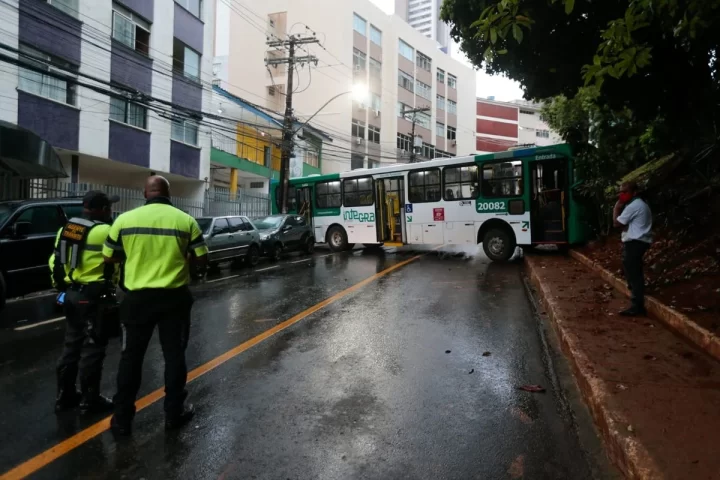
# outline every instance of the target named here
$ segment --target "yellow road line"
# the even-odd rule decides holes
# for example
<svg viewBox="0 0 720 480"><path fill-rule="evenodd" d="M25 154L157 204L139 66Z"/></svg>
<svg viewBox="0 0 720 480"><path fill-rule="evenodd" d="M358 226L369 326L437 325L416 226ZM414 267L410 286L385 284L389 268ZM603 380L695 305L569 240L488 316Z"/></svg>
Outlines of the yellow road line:
<svg viewBox="0 0 720 480"><path fill-rule="evenodd" d="M362 288L375 280L384 276L420 258L423 255L418 255L393 265L326 299L281 323L235 347L219 356L196 368L188 373L188 382L196 379L272 336L284 330L316 312L344 297ZM108 430L110 426L110 416L106 418L64 440L56 445L28 460L0 476L0 480L13 480L27 477L81 445ZM139 399L136 403L137 411L142 410L164 397L164 386Z"/></svg>

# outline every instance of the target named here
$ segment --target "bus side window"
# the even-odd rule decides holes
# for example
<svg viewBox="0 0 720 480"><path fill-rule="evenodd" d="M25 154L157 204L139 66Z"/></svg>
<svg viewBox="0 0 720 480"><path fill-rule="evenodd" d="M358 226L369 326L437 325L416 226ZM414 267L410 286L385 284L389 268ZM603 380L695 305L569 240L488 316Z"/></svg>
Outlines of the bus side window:
<svg viewBox="0 0 720 480"><path fill-rule="evenodd" d="M410 203L422 203L437 202L442 198L441 191L440 171L437 167L425 170L411 171L408 176L409 184L409 199Z"/></svg>
<svg viewBox="0 0 720 480"><path fill-rule="evenodd" d="M482 186L483 196L488 198L501 197L515 197L523 195L523 181L522 164L519 160L511 163L507 162L487 163L483 165Z"/></svg>

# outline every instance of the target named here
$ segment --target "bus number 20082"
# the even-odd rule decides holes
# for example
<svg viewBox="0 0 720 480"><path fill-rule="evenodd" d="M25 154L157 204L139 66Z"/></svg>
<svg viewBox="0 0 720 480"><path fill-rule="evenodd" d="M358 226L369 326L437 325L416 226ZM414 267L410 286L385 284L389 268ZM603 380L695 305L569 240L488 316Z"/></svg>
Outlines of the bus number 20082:
<svg viewBox="0 0 720 480"><path fill-rule="evenodd" d="M481 202L477 204L477 211L505 211L505 202Z"/></svg>

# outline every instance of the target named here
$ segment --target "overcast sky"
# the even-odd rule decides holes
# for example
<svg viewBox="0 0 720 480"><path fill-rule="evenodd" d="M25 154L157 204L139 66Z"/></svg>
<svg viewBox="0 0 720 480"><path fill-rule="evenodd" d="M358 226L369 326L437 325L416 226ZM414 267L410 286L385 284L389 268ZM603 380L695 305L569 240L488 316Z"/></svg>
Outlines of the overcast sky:
<svg viewBox="0 0 720 480"><path fill-rule="evenodd" d="M481 98L486 98L489 96L495 96L495 99L501 101L510 101L522 98L522 91L517 83L510 80L504 77L490 76L482 72L477 72L477 96ZM376 5L389 14L394 13L394 0L371 0ZM452 55L453 57L469 66L470 64L462 53L458 51L457 46L453 45Z"/></svg>

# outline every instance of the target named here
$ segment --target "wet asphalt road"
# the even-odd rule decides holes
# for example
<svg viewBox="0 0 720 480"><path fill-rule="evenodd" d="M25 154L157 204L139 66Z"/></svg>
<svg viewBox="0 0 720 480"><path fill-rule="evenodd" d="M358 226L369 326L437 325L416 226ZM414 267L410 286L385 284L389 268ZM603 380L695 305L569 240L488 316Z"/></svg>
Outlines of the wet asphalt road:
<svg viewBox="0 0 720 480"><path fill-rule="evenodd" d="M346 478L489 479L511 478L590 479L591 469L558 391L550 388L554 380L517 264L491 264L485 259L442 258L430 253L359 288L194 380L188 387L198 416L181 432L165 433L161 400L138 413L132 439L116 442L108 431L88 441L36 472L32 478L189 478L342 479ZM291 258L276 267L262 264L256 272L223 272L221 276L240 275L196 286L191 338L187 353L189 369L193 369L299 313L392 266L413 257L414 253L381 254L360 252ZM60 352L62 321L20 331L12 321L4 320L0 358L0 475L98 421L71 413L56 417L51 408L55 390L54 363ZM146 355L141 397L163 385L163 358L156 336ZM117 340L109 348L103 384L104 391L112 394L119 353ZM549 388L546 394L532 394L516 389L523 384L543 384Z"/></svg>

